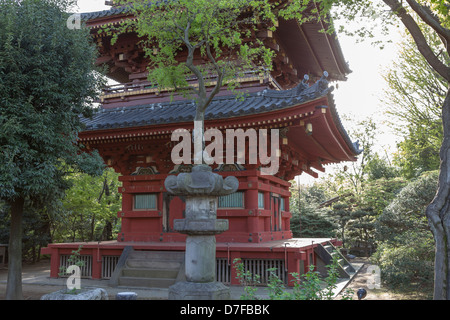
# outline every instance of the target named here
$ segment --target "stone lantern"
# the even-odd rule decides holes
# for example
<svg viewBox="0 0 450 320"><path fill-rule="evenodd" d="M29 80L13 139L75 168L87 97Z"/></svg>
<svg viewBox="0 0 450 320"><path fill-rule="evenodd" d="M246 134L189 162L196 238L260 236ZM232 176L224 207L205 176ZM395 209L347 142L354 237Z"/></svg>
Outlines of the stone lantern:
<svg viewBox="0 0 450 320"><path fill-rule="evenodd" d="M239 184L237 177L231 176L224 179L219 174L213 173L210 166L202 164L193 166L191 173L181 173L176 176L170 176L166 178L165 183L166 190L173 195L182 196L186 199L186 212L185 219L174 220L174 230L187 235L186 243L185 266L186 281L178 282L169 288L169 299L174 300L221 300L230 299L230 289L216 280L215 270L216 258L216 235L228 230L228 220L217 219L218 197L231 194L237 191Z"/></svg>

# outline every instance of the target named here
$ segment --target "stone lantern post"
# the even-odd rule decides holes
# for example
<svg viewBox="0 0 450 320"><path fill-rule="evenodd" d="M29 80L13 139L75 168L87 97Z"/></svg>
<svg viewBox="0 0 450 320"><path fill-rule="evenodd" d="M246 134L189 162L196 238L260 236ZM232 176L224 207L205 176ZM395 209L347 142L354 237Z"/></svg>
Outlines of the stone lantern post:
<svg viewBox="0 0 450 320"><path fill-rule="evenodd" d="M228 230L228 220L217 219L218 197L231 194L237 191L239 184L237 177L230 176L224 179L219 174L213 173L210 166L202 164L193 166L191 173L181 173L177 176L170 176L165 179L165 186L168 192L174 195L183 196L186 200L186 212L185 219L174 220L174 230L187 235L186 244L185 267L186 281L178 282L169 288L169 300L217 300L230 299L230 293L229 288L215 280L216 248L216 235Z"/></svg>

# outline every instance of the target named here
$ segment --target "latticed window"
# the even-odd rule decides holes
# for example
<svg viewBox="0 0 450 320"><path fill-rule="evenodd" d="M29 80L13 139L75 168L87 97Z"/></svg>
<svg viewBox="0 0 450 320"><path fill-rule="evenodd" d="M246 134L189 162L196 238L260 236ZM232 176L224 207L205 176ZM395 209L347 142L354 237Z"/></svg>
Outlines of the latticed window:
<svg viewBox="0 0 450 320"><path fill-rule="evenodd" d="M228 195L224 196L220 196L218 202L218 207L221 208L243 208L244 206L244 193L242 192L235 192L235 193Z"/></svg>
<svg viewBox="0 0 450 320"><path fill-rule="evenodd" d="M146 210L157 209L157 195L155 194L138 194L134 195L134 209L137 210Z"/></svg>
<svg viewBox="0 0 450 320"><path fill-rule="evenodd" d="M262 192L258 192L258 208L262 208L263 209L265 208L264 201L264 193Z"/></svg>

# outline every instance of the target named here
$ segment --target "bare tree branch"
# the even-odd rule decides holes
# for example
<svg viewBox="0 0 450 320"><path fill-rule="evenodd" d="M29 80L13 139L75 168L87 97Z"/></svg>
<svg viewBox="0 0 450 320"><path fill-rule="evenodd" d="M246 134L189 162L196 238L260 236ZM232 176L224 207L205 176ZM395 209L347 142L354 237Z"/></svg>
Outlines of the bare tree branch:
<svg viewBox="0 0 450 320"><path fill-rule="evenodd" d="M216 70L218 76L216 84L213 90L210 94L205 104L203 111L204 112L209 104L211 102L215 95L217 95L221 88L225 72L218 64L211 53L210 46L208 42L206 44L206 50L208 58L211 62Z"/></svg>
<svg viewBox="0 0 450 320"><path fill-rule="evenodd" d="M187 47L188 51L188 55L186 59L186 65L189 69L197 77L198 81L198 87L199 105L202 105L206 99L206 93L204 77L198 67L195 66L193 61L196 47L192 45L189 39L189 31L191 24L189 20L185 29L184 30L184 36L183 41Z"/></svg>
<svg viewBox="0 0 450 320"><path fill-rule="evenodd" d="M428 44L420 28L411 16L407 12L398 0L383 0L391 9L401 20L412 36L416 44L419 51L433 68L436 72L440 74L446 81L450 82L450 67L445 65L434 53Z"/></svg>
<svg viewBox="0 0 450 320"><path fill-rule="evenodd" d="M437 32L442 39L443 37L446 42L447 46L450 41L450 30L444 27L430 9L429 7L422 5L418 4L415 0L406 0L412 9L418 14L420 18Z"/></svg>

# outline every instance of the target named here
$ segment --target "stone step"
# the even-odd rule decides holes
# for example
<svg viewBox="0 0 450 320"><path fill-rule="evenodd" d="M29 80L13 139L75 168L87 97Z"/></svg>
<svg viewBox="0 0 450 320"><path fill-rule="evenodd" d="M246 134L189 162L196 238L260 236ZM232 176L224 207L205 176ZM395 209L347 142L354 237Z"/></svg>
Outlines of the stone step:
<svg viewBox="0 0 450 320"><path fill-rule="evenodd" d="M171 261L183 261L184 259L185 254L184 252L172 251L134 251L129 254L129 259L146 259L156 261L160 260Z"/></svg>
<svg viewBox="0 0 450 320"><path fill-rule="evenodd" d="M151 287L158 288L167 288L174 284L175 284L176 280L174 279L162 278L150 278L128 277L120 277L119 280L119 286L132 287L143 287L147 288Z"/></svg>
<svg viewBox="0 0 450 320"><path fill-rule="evenodd" d="M164 260L160 260L154 261L156 260L140 259L135 258L131 259L128 259L126 265L129 268L140 268L157 269L161 269L178 270L181 266L183 262L183 261Z"/></svg>
<svg viewBox="0 0 450 320"><path fill-rule="evenodd" d="M116 286L141 287L146 287L167 288L176 283L177 278L182 276L184 273L184 267L185 253L176 251L131 251L123 267L120 271Z"/></svg>
<svg viewBox="0 0 450 320"><path fill-rule="evenodd" d="M344 268L345 271L349 274L353 273L354 272L355 272L354 268L350 265L346 265Z"/></svg>
<svg viewBox="0 0 450 320"><path fill-rule="evenodd" d="M178 270L153 269L126 268L122 270L122 277L146 278L159 278L176 279L176 278L178 274Z"/></svg>

